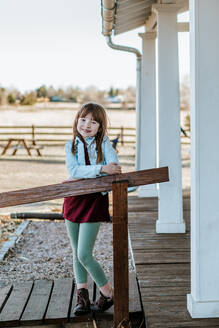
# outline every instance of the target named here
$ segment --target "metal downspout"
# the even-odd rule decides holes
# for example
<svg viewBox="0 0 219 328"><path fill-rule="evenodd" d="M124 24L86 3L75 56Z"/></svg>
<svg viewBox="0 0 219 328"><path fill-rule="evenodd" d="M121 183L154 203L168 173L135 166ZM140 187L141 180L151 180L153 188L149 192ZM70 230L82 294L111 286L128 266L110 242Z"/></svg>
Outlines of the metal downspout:
<svg viewBox="0 0 219 328"><path fill-rule="evenodd" d="M135 48L121 45L114 44L111 39L111 36L106 36L106 38L108 46L114 49L122 51L134 53L136 56L136 92L137 90L136 97L136 113L137 117L136 122L136 170L140 170L140 152L141 146L140 148L141 130L141 60L142 56L139 50Z"/></svg>

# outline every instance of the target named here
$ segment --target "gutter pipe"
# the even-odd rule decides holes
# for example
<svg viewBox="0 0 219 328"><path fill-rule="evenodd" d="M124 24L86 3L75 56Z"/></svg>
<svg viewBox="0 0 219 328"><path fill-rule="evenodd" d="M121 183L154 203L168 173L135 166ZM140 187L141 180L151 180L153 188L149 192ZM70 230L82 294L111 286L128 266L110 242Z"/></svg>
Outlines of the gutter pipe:
<svg viewBox="0 0 219 328"><path fill-rule="evenodd" d="M139 50L135 48L121 45L114 44L111 39L111 35L106 35L106 40L109 47L116 50L128 52L133 53L136 55L136 92L137 90L136 97L136 114L137 118L136 123L136 170L140 170L140 148L141 128L141 62L142 56Z"/></svg>

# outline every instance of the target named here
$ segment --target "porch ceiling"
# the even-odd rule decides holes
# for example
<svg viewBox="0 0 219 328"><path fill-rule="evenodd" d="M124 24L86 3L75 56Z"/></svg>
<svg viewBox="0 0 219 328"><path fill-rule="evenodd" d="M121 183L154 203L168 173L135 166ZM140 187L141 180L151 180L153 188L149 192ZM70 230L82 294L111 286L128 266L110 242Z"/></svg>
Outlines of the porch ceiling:
<svg viewBox="0 0 219 328"><path fill-rule="evenodd" d="M117 35L126 32L144 25L150 17L152 13L152 5L156 3L175 3L181 6L183 11L188 9L188 0L175 0L177 1L165 0L162 1L158 0L101 0L102 8L101 12L102 16L102 31L103 35L111 35L113 30L114 35Z"/></svg>
<svg viewBox="0 0 219 328"><path fill-rule="evenodd" d="M141 26L145 24L146 20L148 19L151 14L151 7L153 3L156 3L156 0L118 0L117 3L116 13L115 18L114 34L116 35L136 28Z"/></svg>

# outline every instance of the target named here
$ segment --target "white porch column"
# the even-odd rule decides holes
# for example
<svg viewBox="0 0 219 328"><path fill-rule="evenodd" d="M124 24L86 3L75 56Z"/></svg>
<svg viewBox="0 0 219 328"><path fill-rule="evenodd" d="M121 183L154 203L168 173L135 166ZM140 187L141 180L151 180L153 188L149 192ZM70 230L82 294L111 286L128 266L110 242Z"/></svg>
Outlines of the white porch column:
<svg viewBox="0 0 219 328"><path fill-rule="evenodd" d="M219 317L219 218L218 197L219 175L219 66L218 62L219 56L219 22L218 18L219 8L219 0L190 0L190 17L191 23L190 36L191 58L191 132L192 136L191 141L191 294L188 295L187 302L188 310L193 318Z"/></svg>
<svg viewBox="0 0 219 328"><path fill-rule="evenodd" d="M174 4L157 4L152 7L157 14L158 44L158 53L157 57L158 63L158 159L159 167L165 166L169 166L169 174L170 182L159 185L158 219L156 223L156 233L185 233L185 224L183 220L182 199L182 184L181 161L180 126L179 84L178 51L178 41L177 12L179 7Z"/></svg>
<svg viewBox="0 0 219 328"><path fill-rule="evenodd" d="M141 109L140 148L140 168L141 170L145 169L156 168L156 72L155 68L156 64L155 47L156 36L156 32L147 32L138 34L142 37L142 58L141 91ZM139 187L138 195L141 197L153 197L158 195L157 187L156 183L151 185L143 186Z"/></svg>

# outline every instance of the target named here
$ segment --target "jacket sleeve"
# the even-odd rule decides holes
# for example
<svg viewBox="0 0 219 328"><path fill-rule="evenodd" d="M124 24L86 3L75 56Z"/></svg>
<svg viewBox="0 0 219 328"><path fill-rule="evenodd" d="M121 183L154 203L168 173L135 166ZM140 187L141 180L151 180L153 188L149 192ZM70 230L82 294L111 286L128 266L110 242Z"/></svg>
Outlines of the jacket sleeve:
<svg viewBox="0 0 219 328"><path fill-rule="evenodd" d="M98 176L100 176L100 173L101 165L79 165L76 158L72 153L71 151L71 147L72 143L71 142L67 142L65 146L66 160L66 166L70 176L69 179L80 178L95 178Z"/></svg>
<svg viewBox="0 0 219 328"><path fill-rule="evenodd" d="M107 164L111 163L115 163L119 164L118 158L115 150L112 146L111 142L110 141L109 137L105 136L104 141L104 159L106 163Z"/></svg>
<svg viewBox="0 0 219 328"><path fill-rule="evenodd" d="M107 165L108 164L114 162L118 164L119 164L118 158L115 150L112 146L110 141L108 137L105 137L104 154L105 160ZM137 190L137 187L129 187L128 190L128 192L132 192ZM106 175L104 172L102 175Z"/></svg>

